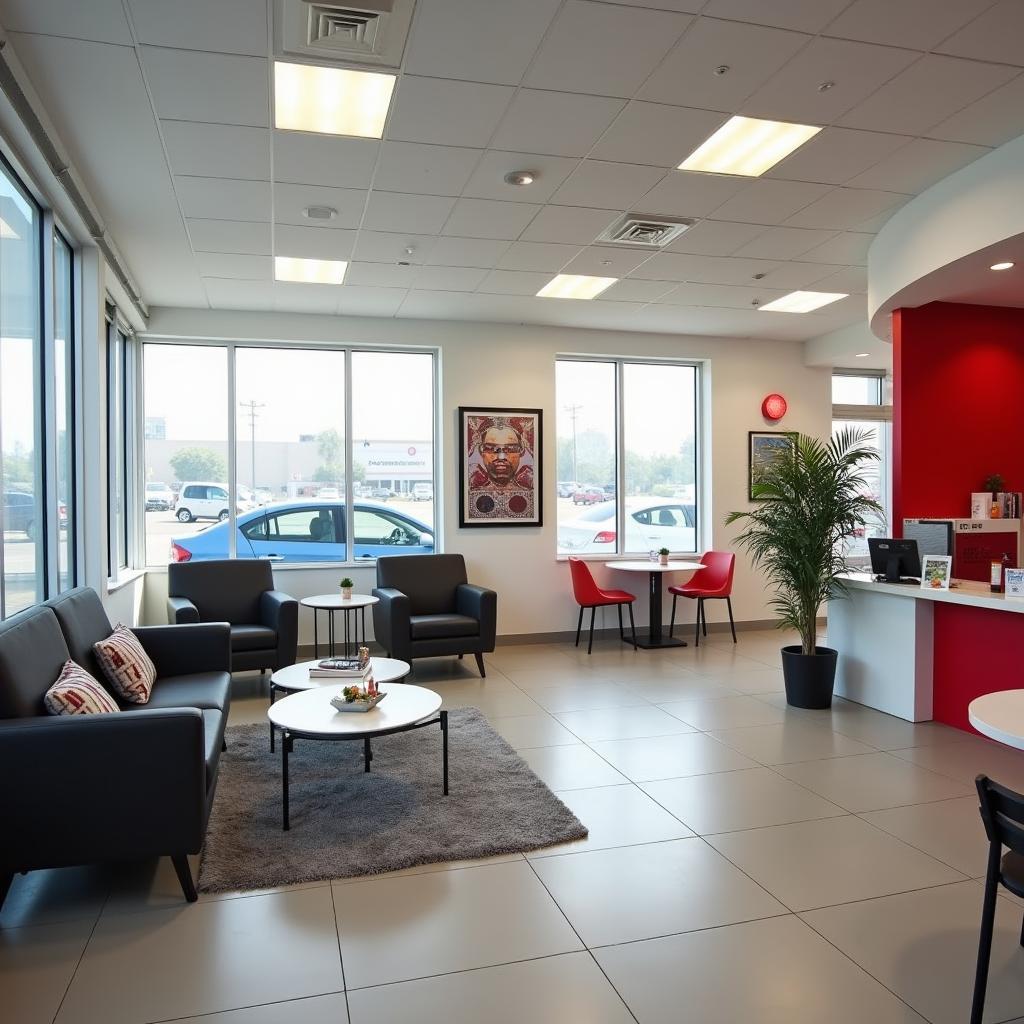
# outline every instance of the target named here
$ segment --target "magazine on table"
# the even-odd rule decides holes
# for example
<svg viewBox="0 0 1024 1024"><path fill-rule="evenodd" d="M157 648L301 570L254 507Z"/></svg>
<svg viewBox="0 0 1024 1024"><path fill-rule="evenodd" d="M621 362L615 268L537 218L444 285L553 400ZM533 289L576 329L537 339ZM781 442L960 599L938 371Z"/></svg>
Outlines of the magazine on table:
<svg viewBox="0 0 1024 1024"><path fill-rule="evenodd" d="M371 667L369 662L364 663L358 658L342 658L336 657L321 660L311 667L309 674L311 678L326 678L331 677L360 679L369 674Z"/></svg>

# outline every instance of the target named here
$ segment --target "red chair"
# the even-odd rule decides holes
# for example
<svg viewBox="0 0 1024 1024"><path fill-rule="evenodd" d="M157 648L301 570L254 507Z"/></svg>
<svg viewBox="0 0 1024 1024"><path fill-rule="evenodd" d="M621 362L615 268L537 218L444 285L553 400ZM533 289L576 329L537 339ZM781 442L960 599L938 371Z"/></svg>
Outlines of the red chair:
<svg viewBox="0 0 1024 1024"><path fill-rule="evenodd" d="M696 636L695 645L699 646L701 631L706 638L707 630L704 601L714 599L724 599L727 604L729 619L734 643L736 643L736 634L731 605L731 592L735 563L735 555L728 552L707 551L700 559L705 567L696 571L685 584L667 588L673 597L669 636L673 635L677 598L683 597L697 600Z"/></svg>
<svg viewBox="0 0 1024 1024"><path fill-rule="evenodd" d="M621 590L603 590L598 587L586 562L576 557L569 557L574 596L580 607L575 646L579 646L584 610L590 607L591 615L589 632L588 655L592 650L594 623L597 607L616 605L619 619L620 636L624 641L622 605L628 606L634 651L637 647L635 627L631 603L636 599L634 594Z"/></svg>

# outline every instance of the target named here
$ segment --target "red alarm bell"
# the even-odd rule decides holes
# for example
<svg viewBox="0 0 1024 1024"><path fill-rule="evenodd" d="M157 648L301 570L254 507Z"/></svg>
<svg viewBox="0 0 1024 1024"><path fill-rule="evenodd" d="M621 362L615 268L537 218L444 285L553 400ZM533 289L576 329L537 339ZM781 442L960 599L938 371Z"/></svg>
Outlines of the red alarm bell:
<svg viewBox="0 0 1024 1024"><path fill-rule="evenodd" d="M765 397L762 403L761 410L763 416L768 419L775 421L781 420L785 415L788 409L788 405L784 397L780 394L776 393L772 393Z"/></svg>

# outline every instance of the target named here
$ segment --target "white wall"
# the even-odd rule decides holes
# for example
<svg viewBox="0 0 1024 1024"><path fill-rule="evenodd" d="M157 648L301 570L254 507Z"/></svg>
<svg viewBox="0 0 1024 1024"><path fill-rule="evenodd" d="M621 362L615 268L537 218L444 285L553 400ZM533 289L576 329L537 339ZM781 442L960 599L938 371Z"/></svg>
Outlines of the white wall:
<svg viewBox="0 0 1024 1024"><path fill-rule="evenodd" d="M717 339L525 326L171 309L155 309L145 337L298 341L431 346L441 351L442 482L436 491L441 505L444 550L464 553L472 580L499 592L499 635L512 635L574 630L578 611L572 599L567 563L555 559L556 527L554 515L555 452L555 357L561 353L706 360L707 394L705 416L710 429L705 478L710 488L711 534L703 539L707 547L729 548L732 531L722 525L728 511L747 508L747 431L761 429L787 429L827 436L831 425L830 369L804 365L802 343ZM458 529L458 467L455 443L457 406L477 404L543 408L545 429L543 466L545 523L542 528ZM733 603L738 621L771 619L762 582L741 555L738 562ZM277 586L298 597L335 590L339 572L334 569L276 570ZM592 566L600 583L633 589L639 596L638 622L646 620L646 578L611 572L598 562ZM144 621L162 621L167 575L153 571L147 578ZM778 390L789 400L789 413L780 425L766 424L759 411L764 395ZM348 571L363 593L374 585L373 569L358 567ZM304 612L300 625L302 642L311 639L311 618ZM709 618L723 618L717 608L709 607ZM610 627L616 618L612 609L604 624ZM646 415L658 417L654 407Z"/></svg>

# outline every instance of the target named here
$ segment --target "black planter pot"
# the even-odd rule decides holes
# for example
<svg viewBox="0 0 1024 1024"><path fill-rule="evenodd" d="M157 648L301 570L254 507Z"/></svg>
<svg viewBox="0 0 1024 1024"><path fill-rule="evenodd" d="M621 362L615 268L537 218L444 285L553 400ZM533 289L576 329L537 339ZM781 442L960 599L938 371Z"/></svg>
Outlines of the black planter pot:
<svg viewBox="0 0 1024 1024"><path fill-rule="evenodd" d="M804 655L800 645L782 647L782 662L787 702L790 706L808 709L826 709L831 706L838 654L835 649L817 646L813 655Z"/></svg>

